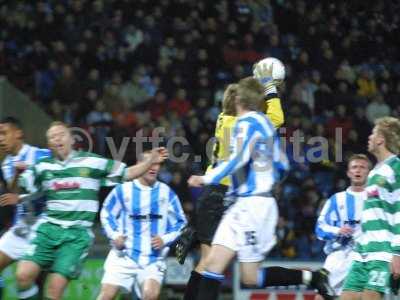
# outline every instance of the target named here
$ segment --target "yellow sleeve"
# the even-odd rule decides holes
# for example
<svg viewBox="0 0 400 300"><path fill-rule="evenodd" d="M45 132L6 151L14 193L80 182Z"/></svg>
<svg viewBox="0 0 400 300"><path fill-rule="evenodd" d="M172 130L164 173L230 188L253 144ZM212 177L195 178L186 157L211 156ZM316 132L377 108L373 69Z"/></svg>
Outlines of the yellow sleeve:
<svg viewBox="0 0 400 300"><path fill-rule="evenodd" d="M266 100L266 114L274 126L275 128L279 128L284 122L284 114L282 108L281 103L279 98L271 98L273 99Z"/></svg>
<svg viewBox="0 0 400 300"><path fill-rule="evenodd" d="M236 122L236 116L228 116L221 113L218 117L215 132L216 142L214 145L213 153L211 163L208 168L206 172L213 168L217 162L225 160L229 158L229 152L230 136L232 133L233 128ZM230 183L229 177L225 177L220 183L225 185L229 185Z"/></svg>

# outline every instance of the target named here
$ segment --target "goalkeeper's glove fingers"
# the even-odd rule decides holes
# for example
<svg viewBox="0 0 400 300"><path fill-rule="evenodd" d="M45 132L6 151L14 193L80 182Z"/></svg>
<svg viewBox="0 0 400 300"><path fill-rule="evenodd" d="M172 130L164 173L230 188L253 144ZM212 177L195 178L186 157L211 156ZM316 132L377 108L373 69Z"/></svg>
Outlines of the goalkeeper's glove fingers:
<svg viewBox="0 0 400 300"><path fill-rule="evenodd" d="M272 76L272 65L268 66L265 64L255 64L253 67L253 73L255 78L263 85L264 89L264 94L266 95L274 93L276 94L277 92L277 86L283 81L275 79Z"/></svg>

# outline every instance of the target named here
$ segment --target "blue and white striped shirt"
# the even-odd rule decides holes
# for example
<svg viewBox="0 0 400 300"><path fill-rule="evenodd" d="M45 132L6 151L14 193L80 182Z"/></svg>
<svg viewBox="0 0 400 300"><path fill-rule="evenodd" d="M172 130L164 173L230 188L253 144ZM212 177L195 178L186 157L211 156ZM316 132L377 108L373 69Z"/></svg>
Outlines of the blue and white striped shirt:
<svg viewBox="0 0 400 300"><path fill-rule="evenodd" d="M318 219L315 230L317 237L322 240L326 240L324 251L328 254L336 250L343 249L347 247L353 247L354 241L361 233L361 218L364 202L367 198L367 194L366 191L360 192L354 192L349 188L344 191L335 194L326 201ZM339 230L344 224L354 228L354 232L352 236L347 237L339 235Z"/></svg>
<svg viewBox="0 0 400 300"><path fill-rule="evenodd" d="M51 155L51 151L47 149L41 149L24 143L17 155L13 156L14 155L7 155L2 163L2 168L3 176L7 184L11 184L12 181L15 175L15 164L18 162L23 162L29 167L35 164L39 160L43 158L50 157ZM17 224L21 221L21 218L25 211L22 204L18 204L17 207L14 220L14 223ZM40 205L36 206L40 208Z"/></svg>
<svg viewBox="0 0 400 300"><path fill-rule="evenodd" d="M273 125L263 113L251 111L238 118L237 122L233 130L233 134L230 143L231 154L228 160L223 162L203 176L205 184L218 184L222 178L228 175L232 176L232 184L228 193L229 196L239 197L258 196L268 196L276 179L275 160L279 158L280 154L284 155L280 150Z"/></svg>
<svg viewBox="0 0 400 300"><path fill-rule="evenodd" d="M137 178L136 180L117 185L106 198L100 215L102 224L107 236L112 240L121 235L126 236L125 248L125 253L140 265L144 266L164 258L170 244L177 239L181 230L187 222L178 197L168 185L158 181L152 186L144 186ZM151 247L151 238L157 235L161 237L166 248L160 250L156 250Z"/></svg>

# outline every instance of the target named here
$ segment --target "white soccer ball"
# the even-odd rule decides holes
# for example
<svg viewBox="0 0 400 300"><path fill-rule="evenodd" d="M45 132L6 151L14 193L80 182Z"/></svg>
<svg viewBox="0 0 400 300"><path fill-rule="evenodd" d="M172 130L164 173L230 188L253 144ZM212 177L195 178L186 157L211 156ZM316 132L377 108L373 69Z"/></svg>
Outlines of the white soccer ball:
<svg viewBox="0 0 400 300"><path fill-rule="evenodd" d="M278 85L282 83L285 78L285 67L283 63L279 59L272 57L267 57L257 62L253 67L253 73L254 77L262 82L267 80L272 79L275 84Z"/></svg>

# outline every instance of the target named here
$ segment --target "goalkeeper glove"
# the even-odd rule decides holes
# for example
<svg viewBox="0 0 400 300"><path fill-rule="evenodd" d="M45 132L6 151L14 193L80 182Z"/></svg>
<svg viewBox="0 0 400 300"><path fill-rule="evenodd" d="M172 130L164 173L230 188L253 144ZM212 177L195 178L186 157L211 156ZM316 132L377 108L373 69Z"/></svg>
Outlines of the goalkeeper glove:
<svg viewBox="0 0 400 300"><path fill-rule="evenodd" d="M281 61L275 58L270 57L257 62L253 67L253 74L256 79L264 86L264 91L265 95L272 94L277 94L277 88L283 81L285 77L285 68Z"/></svg>

